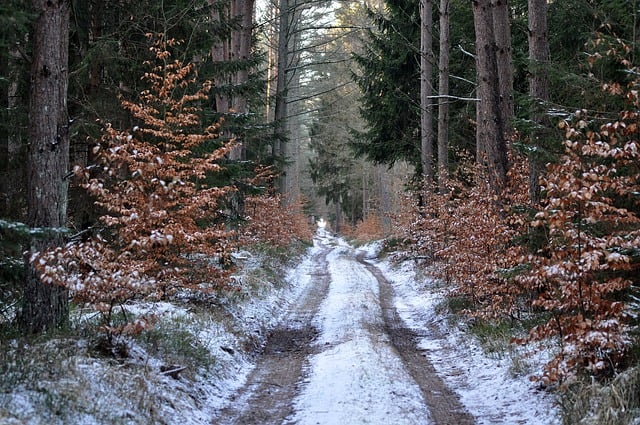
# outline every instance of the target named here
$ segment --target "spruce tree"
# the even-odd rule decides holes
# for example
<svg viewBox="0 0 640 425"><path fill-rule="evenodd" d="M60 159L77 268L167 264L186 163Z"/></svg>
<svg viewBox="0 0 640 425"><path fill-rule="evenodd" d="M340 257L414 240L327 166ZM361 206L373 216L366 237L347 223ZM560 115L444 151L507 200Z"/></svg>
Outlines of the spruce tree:
<svg viewBox="0 0 640 425"><path fill-rule="evenodd" d="M414 0L393 0L385 3L388 8L388 13L370 11L370 15L376 26L376 30L368 30L366 40L362 41L366 49L362 54L354 53L354 58L359 70L354 74L354 78L363 94L361 113L368 125L367 130L354 133L353 145L357 153L377 163L392 164L399 160L405 160L419 166L419 131L420 125L419 72L420 56L419 52L420 28L419 2Z"/></svg>

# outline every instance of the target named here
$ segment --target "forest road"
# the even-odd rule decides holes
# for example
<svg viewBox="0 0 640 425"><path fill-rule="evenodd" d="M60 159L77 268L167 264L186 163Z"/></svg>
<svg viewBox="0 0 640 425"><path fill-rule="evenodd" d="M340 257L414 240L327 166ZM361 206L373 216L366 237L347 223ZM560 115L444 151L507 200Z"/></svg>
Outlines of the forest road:
<svg viewBox="0 0 640 425"><path fill-rule="evenodd" d="M310 284L280 326L272 331L253 371L234 399L211 423L222 425L287 425L292 424L353 425L358 424L463 425L474 424L474 419L463 407L455 394L448 388L416 344L416 333L405 327L394 306L394 295L392 286L375 265L368 263L356 250L337 239L328 236L316 238L315 243L322 248L314 253Z"/></svg>

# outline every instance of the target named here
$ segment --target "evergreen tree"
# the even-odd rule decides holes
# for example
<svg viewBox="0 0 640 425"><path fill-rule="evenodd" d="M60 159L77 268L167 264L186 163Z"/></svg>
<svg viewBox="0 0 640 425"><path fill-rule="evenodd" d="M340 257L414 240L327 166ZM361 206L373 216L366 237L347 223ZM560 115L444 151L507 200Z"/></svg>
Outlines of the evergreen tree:
<svg viewBox="0 0 640 425"><path fill-rule="evenodd" d="M420 79L419 64L420 25L419 2L414 0L391 0L386 3L388 13L370 11L370 15L376 25L376 30L368 30L363 53L354 53L354 59L359 69L354 75L355 80L363 93L361 113L368 125L367 129L354 134L353 145L357 153L377 163L392 164L399 160L405 160L420 167L420 114L419 83Z"/></svg>
<svg viewBox="0 0 640 425"><path fill-rule="evenodd" d="M24 180L24 165L26 141L29 71L27 58L29 54L28 35L34 17L26 0L10 0L0 4L0 217L23 221L25 204L24 195L24 184L15 184Z"/></svg>

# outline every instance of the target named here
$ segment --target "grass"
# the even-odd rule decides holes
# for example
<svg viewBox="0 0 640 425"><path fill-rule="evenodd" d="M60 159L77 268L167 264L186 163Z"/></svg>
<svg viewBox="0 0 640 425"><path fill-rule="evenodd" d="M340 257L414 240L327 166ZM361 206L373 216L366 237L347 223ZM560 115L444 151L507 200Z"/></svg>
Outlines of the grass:
<svg viewBox="0 0 640 425"><path fill-rule="evenodd" d="M525 320L521 321L490 319L470 318L464 314L474 308L468 297L460 296L449 296L434 307L437 314L445 315L450 326L459 325L478 342L483 351L490 358L501 360L510 360L509 373L514 377L531 375L535 366L529 358L529 350L510 342L514 338L521 338L525 336L529 328L536 323Z"/></svg>
<svg viewBox="0 0 640 425"><path fill-rule="evenodd" d="M303 254L307 246L300 243L292 252L266 247L250 259L242 279L240 290L201 297L179 298L174 304L175 311L159 316L153 327L134 337L117 337L103 346L105 338L97 330L100 325L100 315L72 306L71 325L68 329L34 337L24 337L6 321L0 320L0 423L125 423L129 424L166 423L179 423L181 418L202 408L210 389L204 389L232 372L225 367L235 354L240 353L250 332L237 322L236 314L245 301L260 298L284 286L284 271ZM134 313L124 313L117 307L112 318L115 325L135 319ZM162 372L171 366L185 367L176 375ZM225 342L215 339L219 332L225 332ZM227 353L219 353L223 343ZM123 349L113 350L114 342ZM139 305L133 311L142 311Z"/></svg>
<svg viewBox="0 0 640 425"><path fill-rule="evenodd" d="M601 382L589 377L582 377L570 385L566 384L558 388L557 399L563 425L640 425L640 364L628 369L606 382ZM511 363L509 371L513 377L531 375L535 366L524 350L510 342L511 338L525 336L528 329L545 321L545 317L533 315L528 319L520 321L500 320L486 320L474 319L467 322L467 331L478 341L485 353L496 359L509 359ZM435 307L440 313L448 312L450 322L457 323L464 321L463 311L470 307L468 300L462 297L450 297Z"/></svg>
<svg viewBox="0 0 640 425"><path fill-rule="evenodd" d="M566 388L562 391L559 402L562 415L563 425L579 424L584 425L619 425L640 424L640 366L635 366L619 374L609 382L604 383L584 377Z"/></svg>
<svg viewBox="0 0 640 425"><path fill-rule="evenodd" d="M197 336L199 330L204 328L204 322L201 318L190 316L179 316L158 322L153 328L140 334L136 339L149 355L162 359L167 367L173 365L187 368L184 373L191 379L195 378L195 373L201 369L207 370L215 365L216 359L212 355L207 342Z"/></svg>

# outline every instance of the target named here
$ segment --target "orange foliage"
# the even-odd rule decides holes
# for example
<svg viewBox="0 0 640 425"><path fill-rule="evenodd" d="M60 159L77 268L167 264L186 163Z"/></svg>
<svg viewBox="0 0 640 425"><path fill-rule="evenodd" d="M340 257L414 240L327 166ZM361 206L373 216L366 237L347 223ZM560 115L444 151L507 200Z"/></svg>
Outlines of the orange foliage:
<svg viewBox="0 0 640 425"><path fill-rule="evenodd" d="M619 121L605 124L594 130L587 124L588 118L583 110L575 114L573 122L563 121L560 125L566 132L565 153L559 163L550 165L546 177L541 180L546 196L542 210L536 216L535 225L543 227L547 231L549 243L542 251L528 258L533 268L532 273L518 280L539 294L533 305L551 313L550 321L531 330L529 340L538 340L558 335L562 350L546 367L543 379L546 383L562 380L581 370L587 370L595 375L608 374L622 366L631 344L628 309L625 304L625 293L633 283L632 277L639 267L631 258L640 246L640 218L638 214L638 202L634 195L640 191L640 144L637 139L638 130L635 125L640 117L637 112L624 112ZM638 107L637 91L632 99Z"/></svg>
<svg viewBox="0 0 640 425"><path fill-rule="evenodd" d="M511 208L526 200L526 182L527 164L523 157L517 157L509 177L507 190L500 200L493 192L480 167L469 163L459 168L473 184L451 181L448 185L448 191L443 194L428 193L424 195L425 207L414 216L414 220L408 228L408 234L417 256L437 262L438 267L434 268L435 276L451 284L451 295L466 297L473 307L466 312L474 316L489 317L514 317L519 315L526 296L519 287L512 285L507 273L517 265L514 260L524 249L513 241L523 230L526 220L522 213L523 208Z"/></svg>
<svg viewBox="0 0 640 425"><path fill-rule="evenodd" d="M142 93L141 104L124 101L123 105L140 124L131 131L119 131L107 125L100 141L94 149L98 163L87 168L75 167L75 174L105 212L100 218L101 226L97 235L87 241L79 241L32 258L45 282L68 287L77 303L88 303L104 314L105 326L109 327L113 307L135 297L166 297L179 290L206 291L226 284L231 265L232 233L226 230L220 206L223 199L234 188L208 186L207 177L220 170L220 162L231 146L217 142L219 124L203 125L198 103L206 99L210 83L197 87L197 76L194 66L172 59L168 50L172 42L161 39L152 48L159 63L142 77L151 87ZM140 328L125 325L119 331Z"/></svg>
<svg viewBox="0 0 640 425"><path fill-rule="evenodd" d="M383 239L385 236L382 220L378 214L370 214L367 218L357 223L356 227L350 228L346 226L343 232L347 237L362 243L377 240Z"/></svg>
<svg viewBox="0 0 640 425"><path fill-rule="evenodd" d="M561 344L560 352L546 366L541 380L547 384L562 381L585 371L597 376L606 376L625 366L632 342L631 332L638 312L630 293L638 282L640 246L640 149L638 121L640 108L638 71L625 56L633 50L616 38L607 52L633 77L626 87L619 83L605 84L602 88L611 96L620 98L628 107L613 121L589 117L586 111L580 111L558 125L565 133L565 152L558 163L550 164L541 184L546 196L533 224L546 232L548 243L543 249L526 259L532 266L531 274L520 277L518 281L539 295L533 304L549 314L550 320L531 330L528 340L535 341L555 336Z"/></svg>
<svg viewBox="0 0 640 425"><path fill-rule="evenodd" d="M551 384L568 379L582 371L598 376L608 375L624 366L632 343L631 331L637 329L638 305L633 296L640 267L640 126L640 82L637 69L630 69L628 75L635 77L626 88L620 83L604 84L608 95L620 97L628 106L615 121L598 124L598 117L589 117L583 110L559 124L565 132L565 153L557 163L548 165L546 174L541 180L543 199L540 205L530 206L527 193L528 165L517 157L512 158L508 186L500 198L493 195L480 168L463 169L464 180L471 183L452 182L447 194L428 194L424 196L426 207L404 216L402 235L419 257L438 262L439 277L452 284L452 294L466 297L473 304L469 314L482 317L517 317L524 313L542 313L549 320L531 330L528 338L515 342L530 342L555 337L560 343L560 351L545 367L541 382ZM536 236L543 237L541 248L532 254L526 254L524 240L534 241ZM623 58L618 62L628 68L631 62ZM611 48L611 54L632 50ZM533 220L528 216L538 210Z"/></svg>
<svg viewBox="0 0 640 425"><path fill-rule="evenodd" d="M313 234L309 220L302 211L302 202L298 201L290 205L284 206L280 195L275 194L268 196L263 195L248 197L245 201L246 216L247 221L241 232L240 238L243 245L266 244L278 247L284 247L296 240L311 241Z"/></svg>

